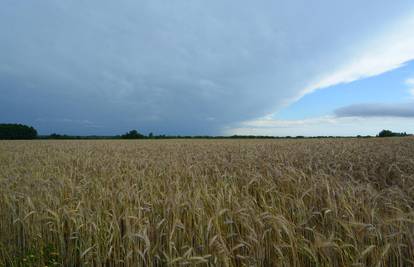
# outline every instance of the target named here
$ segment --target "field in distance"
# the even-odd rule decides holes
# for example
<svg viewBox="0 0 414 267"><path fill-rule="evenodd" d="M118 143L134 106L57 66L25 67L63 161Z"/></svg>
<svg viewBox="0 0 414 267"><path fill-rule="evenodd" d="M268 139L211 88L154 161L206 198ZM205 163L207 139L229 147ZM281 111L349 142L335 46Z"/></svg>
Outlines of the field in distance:
<svg viewBox="0 0 414 267"><path fill-rule="evenodd" d="M413 266L414 259L414 137L398 138L293 140L185 140L17 141L0 141L0 266L221 266Z"/></svg>

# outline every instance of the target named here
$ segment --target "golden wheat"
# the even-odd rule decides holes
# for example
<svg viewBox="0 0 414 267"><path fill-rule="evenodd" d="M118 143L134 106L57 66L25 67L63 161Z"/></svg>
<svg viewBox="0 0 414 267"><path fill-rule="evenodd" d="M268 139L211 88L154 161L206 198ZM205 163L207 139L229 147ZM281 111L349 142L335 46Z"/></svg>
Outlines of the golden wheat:
<svg viewBox="0 0 414 267"><path fill-rule="evenodd" d="M393 138L389 139L249 140L47 141L0 141L0 266L271 266L414 266L414 138Z"/></svg>

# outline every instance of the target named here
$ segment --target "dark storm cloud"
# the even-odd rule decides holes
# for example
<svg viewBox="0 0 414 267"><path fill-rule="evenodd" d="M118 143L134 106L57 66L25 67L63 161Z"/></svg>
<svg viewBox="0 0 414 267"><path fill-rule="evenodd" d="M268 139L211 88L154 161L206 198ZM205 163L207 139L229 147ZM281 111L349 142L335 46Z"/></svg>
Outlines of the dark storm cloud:
<svg viewBox="0 0 414 267"><path fill-rule="evenodd" d="M278 1L242 2L233 0L223 1L127 1L91 0L87 1L37 0L18 1L3 0L0 9L0 121L17 121L32 124L45 133L60 132L83 134L112 134L135 128L148 132L190 134L218 134L225 125L258 117L276 109L298 95L312 80L336 66L354 52L345 44L363 40L365 35L378 33L381 27L397 18L414 4L410 1L387 2L383 1Z"/></svg>
<svg viewBox="0 0 414 267"><path fill-rule="evenodd" d="M390 104L380 103L358 104L352 105L340 108L334 111L337 117L414 117L414 102L410 103L400 103Z"/></svg>

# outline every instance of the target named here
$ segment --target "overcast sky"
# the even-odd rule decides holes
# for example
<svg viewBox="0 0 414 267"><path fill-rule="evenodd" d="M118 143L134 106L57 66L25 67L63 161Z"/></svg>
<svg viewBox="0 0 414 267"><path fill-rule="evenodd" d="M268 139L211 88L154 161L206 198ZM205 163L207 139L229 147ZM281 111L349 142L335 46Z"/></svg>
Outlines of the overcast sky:
<svg viewBox="0 0 414 267"><path fill-rule="evenodd" d="M287 1L185 0L170 1L148 0L109 1L105 0L24 0L0 0L0 122L18 122L32 125L45 135L53 132L71 134L119 134L131 129L159 134L209 134L334 135L374 134L378 129L385 128L414 132L414 65L410 61L414 59L414 1L410 0Z"/></svg>

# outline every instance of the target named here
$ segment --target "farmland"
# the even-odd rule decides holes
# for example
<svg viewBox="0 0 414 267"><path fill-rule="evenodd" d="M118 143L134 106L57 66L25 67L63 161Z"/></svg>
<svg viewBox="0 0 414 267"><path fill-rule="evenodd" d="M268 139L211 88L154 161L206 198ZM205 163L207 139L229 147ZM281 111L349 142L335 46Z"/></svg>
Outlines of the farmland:
<svg viewBox="0 0 414 267"><path fill-rule="evenodd" d="M398 138L293 140L115 140L39 141L0 141L0 266L277 266L414 266L414 137Z"/></svg>

